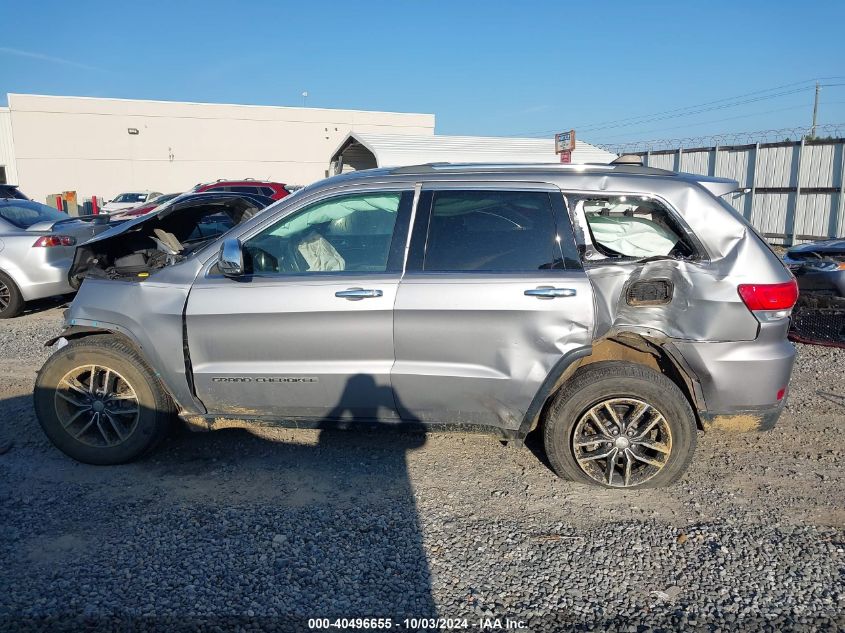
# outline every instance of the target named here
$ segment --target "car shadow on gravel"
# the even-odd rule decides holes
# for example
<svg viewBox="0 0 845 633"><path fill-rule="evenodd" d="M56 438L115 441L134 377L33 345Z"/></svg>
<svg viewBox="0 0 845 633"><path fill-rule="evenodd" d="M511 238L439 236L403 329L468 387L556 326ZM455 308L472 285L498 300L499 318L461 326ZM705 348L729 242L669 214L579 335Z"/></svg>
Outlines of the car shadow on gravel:
<svg viewBox="0 0 845 633"><path fill-rule="evenodd" d="M71 294L67 295L60 295L36 300L28 301L20 313L20 314L13 318L19 318L47 311L59 307L66 307L72 302L74 295Z"/></svg>
<svg viewBox="0 0 845 633"><path fill-rule="evenodd" d="M210 433L178 433L166 439L153 453L135 462L117 466L82 466L52 450L34 450L31 444L0 457L0 498L24 494L34 501L10 504L1 522L7 534L18 535L0 546L0 556L9 562L0 581L0 612L25 628L33 616L56 618L53 623L105 623L99 618L150 616L154 622L161 613L188 615L192 625L245 625L258 622L263 628L305 627L308 618L429 618L437 616L416 502L408 471L407 452L421 448L426 440L421 424L411 423L393 431L347 432L335 429L349 414L340 405L309 432L273 428L227 429ZM99 596L123 596L108 605L79 598L74 580L80 569L88 570ZM50 596L49 608L32 610L32 598L14 587L27 586L34 595ZM372 388L369 377L352 377L348 389ZM0 402L0 411L20 409L24 397ZM46 498L51 506L33 522L32 512Z"/></svg>
<svg viewBox="0 0 845 633"><path fill-rule="evenodd" d="M836 405L841 408L845 409L845 395L842 394L828 393L820 390L815 392L819 397Z"/></svg>

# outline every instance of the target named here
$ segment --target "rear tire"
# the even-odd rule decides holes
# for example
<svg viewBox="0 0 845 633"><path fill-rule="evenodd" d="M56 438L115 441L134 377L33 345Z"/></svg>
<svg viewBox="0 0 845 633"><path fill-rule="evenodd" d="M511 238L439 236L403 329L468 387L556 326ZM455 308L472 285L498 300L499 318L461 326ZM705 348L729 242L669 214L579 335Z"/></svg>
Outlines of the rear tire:
<svg viewBox="0 0 845 633"><path fill-rule="evenodd" d="M103 465L124 463L136 459L153 448L167 433L174 416L173 404L160 382L134 347L117 337L109 335L95 335L72 341L49 358L39 372L35 383L34 404L39 422L47 436L57 448L72 458L85 463Z"/></svg>
<svg viewBox="0 0 845 633"><path fill-rule="evenodd" d="M607 487L628 489L667 486L680 478L690 464L695 449L697 430L694 414L683 392L667 377L648 367L623 362L609 361L589 365L577 371L570 381L556 394L545 421L543 434L545 449L552 467L559 476L572 480Z"/></svg>
<svg viewBox="0 0 845 633"><path fill-rule="evenodd" d="M7 274L0 272L0 319L11 318L17 316L23 308L25 303L19 289L12 279Z"/></svg>

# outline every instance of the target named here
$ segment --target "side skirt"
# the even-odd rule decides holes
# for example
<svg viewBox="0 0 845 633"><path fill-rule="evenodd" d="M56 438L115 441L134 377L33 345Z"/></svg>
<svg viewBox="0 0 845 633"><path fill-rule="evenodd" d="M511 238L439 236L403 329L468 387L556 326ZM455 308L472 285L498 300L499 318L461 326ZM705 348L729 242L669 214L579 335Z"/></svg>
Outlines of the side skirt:
<svg viewBox="0 0 845 633"><path fill-rule="evenodd" d="M180 416L192 431L203 432L229 428L251 428L260 427L304 429L391 431L406 432L453 432L483 434L510 441L520 439L518 430L484 425L455 423L361 419L328 420L317 418L292 418L280 419L267 416L249 416L235 415L227 416L204 415L200 416Z"/></svg>

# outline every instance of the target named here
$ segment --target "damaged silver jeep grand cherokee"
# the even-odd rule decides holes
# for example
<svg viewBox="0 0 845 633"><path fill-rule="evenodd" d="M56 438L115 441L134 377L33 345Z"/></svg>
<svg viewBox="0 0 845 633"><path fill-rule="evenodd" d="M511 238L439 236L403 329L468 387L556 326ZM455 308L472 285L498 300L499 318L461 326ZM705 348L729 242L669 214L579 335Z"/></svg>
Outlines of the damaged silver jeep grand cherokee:
<svg viewBox="0 0 845 633"><path fill-rule="evenodd" d="M113 234L80 247L74 274L87 276L67 315L66 331L36 379L35 404L40 424L57 447L79 461L111 465L136 458L154 446L177 416L199 431L237 424L273 424L315 428L380 426L487 431L519 446L532 429L540 431L551 466L560 476L610 487L662 486L678 480L692 459L698 428L769 429L780 416L795 354L787 338L790 311L798 295L793 277L746 221L718 197L737 187L735 182L627 165L433 165L357 172L315 183L209 241L184 249L164 218L132 225L132 238ZM131 253L120 248L142 250L151 266L122 274L115 258Z"/></svg>

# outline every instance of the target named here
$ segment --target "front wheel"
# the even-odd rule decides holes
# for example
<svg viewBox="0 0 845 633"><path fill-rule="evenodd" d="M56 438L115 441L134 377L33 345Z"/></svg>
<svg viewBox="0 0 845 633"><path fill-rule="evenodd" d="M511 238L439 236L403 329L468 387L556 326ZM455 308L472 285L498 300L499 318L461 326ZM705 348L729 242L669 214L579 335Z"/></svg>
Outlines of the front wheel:
<svg viewBox="0 0 845 633"><path fill-rule="evenodd" d="M613 488L665 487L680 478L692 460L696 442L697 429L693 412L685 396L675 383L653 369L628 363L611 361L593 364L580 369L555 397L544 425L544 444L549 461L557 474L568 479Z"/></svg>
<svg viewBox="0 0 845 633"><path fill-rule="evenodd" d="M118 464L133 460L154 447L165 435L173 416L173 405L160 383L135 349L117 337L106 335L98 335L71 342L50 357L39 372L35 385L34 404L39 423L52 443L64 453L79 461L92 464Z"/></svg>

